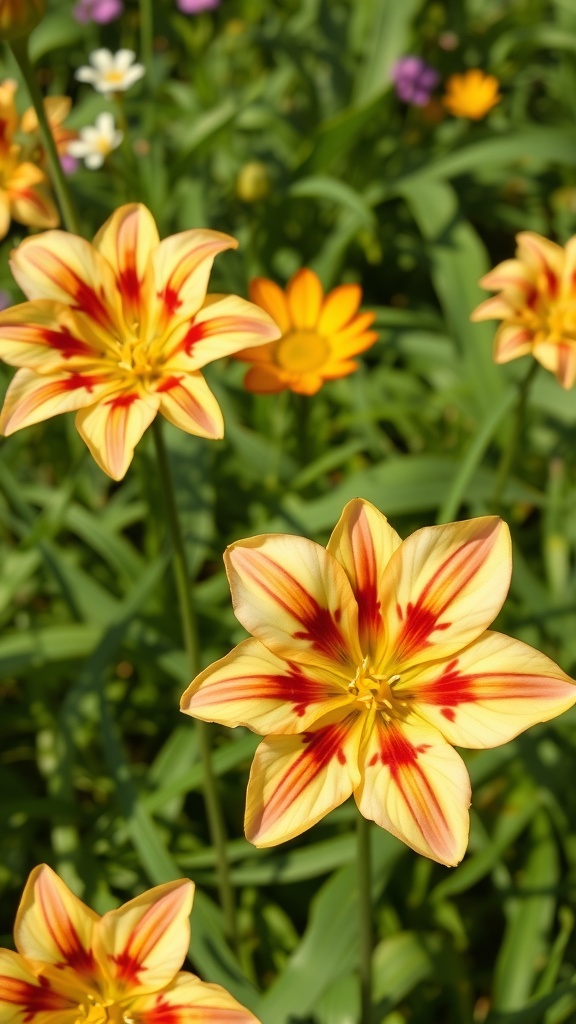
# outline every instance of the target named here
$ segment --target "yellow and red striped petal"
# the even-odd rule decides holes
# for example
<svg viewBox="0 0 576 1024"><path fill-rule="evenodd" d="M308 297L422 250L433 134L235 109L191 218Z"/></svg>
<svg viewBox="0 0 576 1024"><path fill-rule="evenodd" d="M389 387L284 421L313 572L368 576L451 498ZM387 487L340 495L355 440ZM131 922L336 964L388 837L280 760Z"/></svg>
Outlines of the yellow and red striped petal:
<svg viewBox="0 0 576 1024"><path fill-rule="evenodd" d="M510 297L505 297L505 292L486 300L473 310L470 316L471 322L479 322L492 319L510 319L516 317L518 308L521 303L511 301Z"/></svg>
<svg viewBox="0 0 576 1024"><path fill-rule="evenodd" d="M224 422L218 402L200 373L175 374L166 378L158 385L156 393L160 400L159 412L174 425L191 434L212 439L221 439L224 434Z"/></svg>
<svg viewBox="0 0 576 1024"><path fill-rule="evenodd" d="M358 757L366 715L362 713L352 712L327 722L325 718L303 734L292 736L270 736L259 745L252 766L248 785L245 822L246 838L258 847L269 847L293 838L314 825L330 811L344 802L360 782Z"/></svg>
<svg viewBox="0 0 576 1024"><path fill-rule="evenodd" d="M365 655L369 654L373 662L378 662L383 653L384 629L381 607L381 582L383 573L393 554L401 545L401 538L389 524L385 516L370 502L360 499L356 499L347 503L327 545L327 550L342 565L350 582L358 607L358 624L361 650Z"/></svg>
<svg viewBox="0 0 576 1024"><path fill-rule="evenodd" d="M193 901L194 885L186 878L154 887L119 908L104 915L100 921L94 935L94 949L99 965L109 984L109 997L118 999L158 991L172 982L180 968L188 950L190 935L189 919Z"/></svg>
<svg viewBox="0 0 576 1024"><path fill-rule="evenodd" d="M503 744L534 724L546 721L565 711L576 703L576 684L545 655L521 642L498 633L488 631L449 661L425 665L415 670L411 679L401 680L394 689L399 698L409 700L412 707L443 734L448 741L458 746L473 748L493 747Z"/></svg>
<svg viewBox="0 0 576 1024"><path fill-rule="evenodd" d="M561 385L567 389L572 387L576 378L576 342L570 338L560 340L536 342L531 349L534 356L544 367L554 373Z"/></svg>
<svg viewBox="0 0 576 1024"><path fill-rule="evenodd" d="M80 410L76 418L75 425L97 463L103 471L115 480L123 479L132 460L135 447L158 412L160 400L157 395L147 394L131 389L109 394L103 397L89 408Z"/></svg>
<svg viewBox="0 0 576 1024"><path fill-rule="evenodd" d="M32 369L39 374L52 374L58 371L86 370L89 365L92 369L105 353L105 346L88 317L48 300L37 300L11 307L0 313L0 358L10 365Z"/></svg>
<svg viewBox="0 0 576 1024"><path fill-rule="evenodd" d="M142 324L145 317L152 285L152 276L151 258L160 241L155 221L148 209L141 204L133 203L118 208L97 233L93 241L94 246L113 268L121 298L125 319L128 326L132 327L133 323Z"/></svg>
<svg viewBox="0 0 576 1024"><path fill-rule="evenodd" d="M151 303L151 310L144 329L161 332L168 329L171 323L191 319L197 314L205 299L210 274L215 256L222 251L237 247L238 243L234 238L222 233L206 229L193 229L163 239L153 254L155 301Z"/></svg>
<svg viewBox="0 0 576 1024"><path fill-rule="evenodd" d="M287 286L286 293L291 322L296 328L307 329L316 327L320 314L324 296L322 286L318 277L313 271L307 268L302 268L292 277Z"/></svg>
<svg viewBox="0 0 576 1024"><path fill-rule="evenodd" d="M348 326L358 310L362 297L362 290L360 286L355 284L345 284L337 287L328 294L323 301L317 324L318 333L325 336L329 337Z"/></svg>
<svg viewBox="0 0 576 1024"><path fill-rule="evenodd" d="M481 278L479 283L481 287L491 290L498 290L513 291L519 295L532 293L534 289L535 274L533 270L518 259L509 259L500 263Z"/></svg>
<svg viewBox="0 0 576 1024"><path fill-rule="evenodd" d="M387 653L393 664L393 671L400 673L409 665L449 656L477 638L493 620L501 608L509 587L511 572L511 545L508 526L496 516L487 516L459 523L423 528L411 535L392 556L382 579L383 611L386 623Z"/></svg>
<svg viewBox="0 0 576 1024"><path fill-rule="evenodd" d="M90 372L64 373L40 376L36 372L24 368L18 370L7 391L0 419L0 433L7 436L22 428L42 421L64 412L74 411L94 404L109 387L109 379L107 374Z"/></svg>
<svg viewBox="0 0 576 1024"><path fill-rule="evenodd" d="M60 969L68 968L77 974L90 977L94 967L94 958L92 952L92 940L99 917L70 891L56 873L46 865L40 865L31 872L22 896L17 914L14 931L15 944L20 954L30 960L56 966Z"/></svg>
<svg viewBox="0 0 576 1024"><path fill-rule="evenodd" d="M237 646L234 650L199 674L182 696L180 707L183 712L206 721L216 722L230 727L245 726L260 734L296 734L308 729L321 717L350 703L350 696L341 678L320 667L305 669L294 662L284 661L273 654L257 639L248 639Z"/></svg>
<svg viewBox="0 0 576 1024"><path fill-rule="evenodd" d="M305 665L323 665L342 675L347 681L354 676L356 667L363 659L358 645L357 608L350 584L342 567L323 547L305 538L287 535L270 534L246 539L232 545L225 551L224 560L229 580L235 613L242 625L278 657Z"/></svg>
<svg viewBox="0 0 576 1024"><path fill-rule="evenodd" d="M496 363L503 364L533 351L533 344L534 336L532 331L516 324L502 324L497 330L494 341L494 358Z"/></svg>
<svg viewBox="0 0 576 1024"><path fill-rule="evenodd" d="M361 769L362 780L354 795L361 814L392 833L418 853L449 866L457 864L463 857L467 845L469 825L470 786L468 774L461 758L434 728L411 716L410 720L387 720L377 711L362 751Z"/></svg>
<svg viewBox="0 0 576 1024"><path fill-rule="evenodd" d="M278 326L283 335L288 333L292 327L292 323L286 295L282 289L274 282L265 278L255 278L250 282L249 289L250 300L265 310L272 318Z"/></svg>
<svg viewBox="0 0 576 1024"><path fill-rule="evenodd" d="M232 355L249 346L263 345L279 338L279 329L266 312L256 305L236 296L231 295L205 304L190 324L182 324L166 342L167 361L170 368L176 370L196 370L217 359Z"/></svg>
<svg viewBox="0 0 576 1024"><path fill-rule="evenodd" d="M518 245L517 252L518 259L543 275L538 282L540 291L545 289L550 297L557 297L564 264L564 250L561 246L534 232L527 231L519 233L516 237Z"/></svg>
<svg viewBox="0 0 576 1024"><path fill-rule="evenodd" d="M240 1004L224 989L220 986L203 982L195 976L183 971L176 978L173 983L159 993L136 998L131 1005L128 1016L138 1024L259 1024L254 1015Z"/></svg>
<svg viewBox="0 0 576 1024"><path fill-rule="evenodd" d="M45 978L41 980L34 975L23 958L10 950L0 948L0 1019L3 1024L76 1024L78 1017L78 1001L73 1001L53 990L46 982Z"/></svg>
<svg viewBox="0 0 576 1024"><path fill-rule="evenodd" d="M23 224L41 228L53 228L61 222L58 210L50 193L47 180L44 174L36 165L29 163L20 163L11 174L6 184L9 195L12 217Z"/></svg>

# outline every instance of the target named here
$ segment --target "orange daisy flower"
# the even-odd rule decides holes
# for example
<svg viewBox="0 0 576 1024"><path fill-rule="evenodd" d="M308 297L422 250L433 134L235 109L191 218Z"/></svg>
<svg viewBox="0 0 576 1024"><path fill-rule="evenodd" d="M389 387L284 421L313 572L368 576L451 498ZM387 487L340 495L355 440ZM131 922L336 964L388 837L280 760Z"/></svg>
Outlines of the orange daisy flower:
<svg viewBox="0 0 576 1024"><path fill-rule="evenodd" d="M443 104L454 116L477 120L484 118L489 111L500 101L499 82L494 76L486 74L480 69L471 69L462 74L454 74L446 81L446 92L442 99Z"/></svg>
<svg viewBox="0 0 576 1024"><path fill-rule="evenodd" d="M235 358L253 363L244 380L245 388L256 393L271 393L289 389L297 393L309 395L316 393L326 381L348 375L358 368L352 357L369 348L377 339L378 333L368 330L374 319L375 313L357 313L363 294L360 286L353 284L341 285L325 296L319 278L311 269L300 269L290 280L285 292L271 280L256 277L250 284L250 299L268 312L280 329L282 337L270 344L237 352Z"/></svg>
<svg viewBox="0 0 576 1024"><path fill-rule="evenodd" d="M0 239L4 238L9 230L11 218L27 226L42 228L53 227L59 223L59 213L50 195L48 179L44 171L33 162L23 159L22 147L14 142L14 135L19 127L19 120L14 101L17 85L14 80L8 79L0 84Z"/></svg>

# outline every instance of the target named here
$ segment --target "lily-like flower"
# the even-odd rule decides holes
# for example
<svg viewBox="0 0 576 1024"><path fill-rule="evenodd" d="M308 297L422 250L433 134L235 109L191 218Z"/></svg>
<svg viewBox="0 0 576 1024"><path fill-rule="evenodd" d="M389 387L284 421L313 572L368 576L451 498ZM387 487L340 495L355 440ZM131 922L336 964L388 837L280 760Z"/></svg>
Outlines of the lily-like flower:
<svg viewBox="0 0 576 1024"><path fill-rule="evenodd" d="M76 426L100 467L115 479L122 479L132 459L135 446L158 412L184 431L211 439L223 436L222 412L199 370L214 360L233 353L249 344L265 343L278 335L277 327L263 310L236 296L205 296L214 256L238 244L232 237L212 230L192 229L160 241L153 217L144 205L131 204L118 208L91 242L74 235L54 230L26 240L12 253L11 266L17 283L30 300L0 314L0 358L19 369L9 387L0 419L0 431L5 435L63 412L77 410Z"/></svg>
<svg viewBox="0 0 576 1024"><path fill-rule="evenodd" d="M0 0L0 39L10 41L22 38L28 35L40 21L45 12L45 0Z"/></svg>
<svg viewBox="0 0 576 1024"><path fill-rule="evenodd" d="M271 393L289 389L297 393L311 395L317 392L325 381L350 375L359 365L351 358L373 345L378 336L376 332L368 330L374 319L374 313L357 313L363 294L360 286L353 284L341 285L325 296L319 279L313 271L304 267L292 277L285 292L270 279L256 278L250 284L250 298L270 314L282 333L281 338L270 345L238 352L236 358L253 363L245 378L245 387L255 393Z"/></svg>
<svg viewBox="0 0 576 1024"><path fill-rule="evenodd" d="M101 918L72 894L59 877L45 864L32 870L22 897L14 929L16 952L0 948L0 1019L3 1024L144 1024L258 1024L256 1018L218 985L204 983L191 973L179 970L187 953L190 939L190 915L194 890L193 883L185 879L155 887Z"/></svg>
<svg viewBox="0 0 576 1024"><path fill-rule="evenodd" d="M460 74L452 74L446 82L446 92L442 100L445 107L455 116L475 120L483 119L487 114L501 99L498 79L491 75L485 73L480 69L475 68Z"/></svg>
<svg viewBox="0 0 576 1024"><path fill-rule="evenodd" d="M122 143L123 137L123 132L116 128L113 116L108 112L103 112L97 116L94 126L88 126L81 129L78 138L67 143L65 153L74 158L83 160L88 169L97 169L102 166L106 157Z"/></svg>
<svg viewBox="0 0 576 1024"><path fill-rule="evenodd" d="M232 726L242 725L266 736L256 753L249 780L245 824L247 838L257 846L269 847L297 836L353 794L360 812L424 855L449 866L458 863L467 848L470 783L464 763L451 745L479 748L501 745L529 726L550 719L576 703L576 685L546 656L518 641L486 629L500 609L508 589L511 571L511 548L508 528L497 516L420 529L403 542L374 505L359 499L348 502L326 548L301 537L282 535L258 536L232 544L224 555L236 617L253 636L199 675L182 696L181 708L187 715Z"/></svg>
<svg viewBox="0 0 576 1024"><path fill-rule="evenodd" d="M473 321L496 319L503 321L495 336L494 358L497 363L505 363L526 354L532 354L538 362L553 373L564 388L572 388L576 378L576 235L563 247L533 232L521 232L516 236L517 242L516 258L503 261L480 280L481 287L501 292L480 304L470 316Z"/></svg>
<svg viewBox="0 0 576 1024"><path fill-rule="evenodd" d="M48 179L40 167L24 157L22 146L14 141L15 133L20 129L20 119L16 110L15 99L17 84L14 80L6 79L0 85L0 239L4 238L9 230L12 218L27 226L43 228L56 226L59 222L59 214L50 194Z"/></svg>
<svg viewBox="0 0 576 1024"><path fill-rule="evenodd" d="M92 66L84 65L77 69L74 76L77 80L91 84L96 91L105 95L125 91L143 76L145 72L144 66L138 63L134 63L136 56L134 51L127 49L121 49L114 53L107 49L101 48L92 52L89 56L89 60Z"/></svg>

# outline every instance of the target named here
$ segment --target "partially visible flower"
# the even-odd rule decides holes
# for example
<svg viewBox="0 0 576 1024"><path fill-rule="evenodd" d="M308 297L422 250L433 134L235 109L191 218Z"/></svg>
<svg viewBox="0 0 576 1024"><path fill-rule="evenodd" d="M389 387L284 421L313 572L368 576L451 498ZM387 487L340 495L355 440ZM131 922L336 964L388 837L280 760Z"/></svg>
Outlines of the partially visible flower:
<svg viewBox="0 0 576 1024"><path fill-rule="evenodd" d="M101 24L106 24L116 19L123 13L124 7L122 0L79 0L73 10L74 17L79 23L95 22Z"/></svg>
<svg viewBox="0 0 576 1024"><path fill-rule="evenodd" d="M195 14L214 9L220 5L221 0L176 0L176 6L183 14Z"/></svg>
<svg viewBox="0 0 576 1024"><path fill-rule="evenodd" d="M77 80L91 84L96 91L106 95L127 90L136 82L143 77L145 70L142 64L134 63L136 55L134 51L127 49L120 49L114 55L109 49L101 48L92 52L89 57L92 67L85 65L77 69L74 76Z"/></svg>
<svg viewBox="0 0 576 1024"><path fill-rule="evenodd" d="M65 153L60 156L60 163L65 174L69 176L73 174L78 170L79 164L79 160L68 153Z"/></svg>
<svg viewBox="0 0 576 1024"><path fill-rule="evenodd" d="M546 721L575 705L576 685L557 665L529 645L487 629L505 601L512 568L510 534L505 524L495 516L420 529L403 542L381 513L367 501L356 499L347 504L326 548L300 536L266 535L240 540L226 549L225 560L235 614L251 637L198 675L181 698L181 709L188 715L233 727L242 725L266 737L257 749L248 784L245 824L247 838L259 847L270 847L301 834L353 794L360 812L422 854L447 865L457 864L466 850L469 823L470 783L464 763L452 745L475 749L499 746L535 723Z"/></svg>
<svg viewBox="0 0 576 1024"><path fill-rule="evenodd" d="M446 51L451 51L457 48L459 44L459 37L454 31L446 30L438 35L438 44L440 48Z"/></svg>
<svg viewBox="0 0 576 1024"><path fill-rule="evenodd" d="M516 237L517 243L516 258L503 261L480 280L481 287L501 292L479 304L470 316L473 321L495 319L503 321L496 332L494 358L497 363L504 363L529 353L547 369L554 373L564 389L572 387L576 379L576 235L563 247L533 232L521 232Z"/></svg>
<svg viewBox="0 0 576 1024"><path fill-rule="evenodd" d="M0 39L9 41L27 36L40 21L45 12L45 0L0 0Z"/></svg>
<svg viewBox="0 0 576 1024"><path fill-rule="evenodd" d="M359 366L352 358L372 345L378 338L377 332L368 330L374 319L374 313L357 313L363 293L359 285L351 284L341 285L325 296L319 279L313 271L304 267L291 278L285 292L271 280L256 277L250 284L250 299L270 314L282 332L280 339L268 345L238 352L235 358L253 363L245 378L244 384L248 390L258 393L269 393L289 389L297 393L310 395L316 393L325 381L349 375Z"/></svg>
<svg viewBox="0 0 576 1024"><path fill-rule="evenodd" d="M75 158L84 160L85 165L90 169L97 169L102 166L106 157L121 144L123 137L123 132L116 128L112 113L104 112L97 116L95 125L80 129L79 138L67 144L67 154Z"/></svg>
<svg viewBox="0 0 576 1024"><path fill-rule="evenodd" d="M238 245L235 239L219 232L201 229L185 231L160 241L153 217L144 205L130 204L118 208L98 232L93 243L69 233L53 231L26 240L12 253L11 266L17 283L30 300L0 314L0 358L19 368L8 389L0 420L0 431L5 435L63 412L77 411L76 426L100 467L114 479L122 479L131 463L135 446L158 413L186 432L208 438L223 437L223 418L218 404L200 372L205 365L245 347L276 339L280 331L262 309L236 296L205 296L215 255Z"/></svg>
<svg viewBox="0 0 576 1024"><path fill-rule="evenodd" d="M454 116L477 120L484 118L489 111L500 101L499 82L494 76L486 74L480 69L471 69L462 74L454 74L446 81L446 92L442 99L445 106Z"/></svg>
<svg viewBox="0 0 576 1024"><path fill-rule="evenodd" d="M68 145L72 141L78 138L78 133L63 126L70 112L72 105L72 100L66 96L49 96L44 99L44 106L49 125L55 142L58 153L61 158L66 154ZM33 137L37 153L35 161L46 163L46 157L39 132L38 118L34 107L30 107L23 114L20 127L21 131Z"/></svg>
<svg viewBox="0 0 576 1024"><path fill-rule="evenodd" d="M270 193L270 178L266 165L259 161L250 161L243 165L238 175L236 182L236 193L241 200L248 203L255 202L264 198Z"/></svg>
<svg viewBox="0 0 576 1024"><path fill-rule="evenodd" d="M256 1018L220 986L203 982L192 973L179 971L187 953L190 939L190 917L195 885L186 879L161 884L101 917L79 900L47 865L40 865L31 872L18 909L14 931L17 952L0 948L0 1020L6 1024L99 1024L109 1021L145 1024L190 1024L193 1020L214 1024L258 1024Z"/></svg>
<svg viewBox="0 0 576 1024"><path fill-rule="evenodd" d="M53 227L59 223L59 214L50 194L48 178L42 169L34 163L23 158L22 147L14 141L14 135L19 126L19 119L15 105L15 96L17 83L9 78L0 84L0 239L4 238L9 230L11 218L27 226L42 228Z"/></svg>
<svg viewBox="0 0 576 1024"><path fill-rule="evenodd" d="M419 57L409 55L399 59L394 65L391 72L391 77L394 84L397 96L404 102L419 106L425 106L429 100L432 91L439 81L438 72Z"/></svg>

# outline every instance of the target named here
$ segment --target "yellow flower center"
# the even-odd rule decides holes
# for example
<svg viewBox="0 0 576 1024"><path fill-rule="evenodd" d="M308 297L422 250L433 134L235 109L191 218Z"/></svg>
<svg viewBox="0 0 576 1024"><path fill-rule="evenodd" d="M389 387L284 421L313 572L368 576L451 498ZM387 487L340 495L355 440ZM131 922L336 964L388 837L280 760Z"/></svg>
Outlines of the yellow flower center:
<svg viewBox="0 0 576 1024"><path fill-rule="evenodd" d="M554 305L548 310L547 321L545 331L548 336L552 335L556 337L573 337L576 341L576 312L573 303L559 303Z"/></svg>
<svg viewBox="0 0 576 1024"><path fill-rule="evenodd" d="M86 1004L79 1006L79 1016L77 1017L76 1024L132 1024L132 1018L119 1007L116 1003L109 1001L102 1003L96 1001L93 996L88 995Z"/></svg>
<svg viewBox="0 0 576 1024"><path fill-rule="evenodd" d="M117 70L112 69L105 72L103 76L104 81L113 84L118 84L123 82L124 78L124 73Z"/></svg>
<svg viewBox="0 0 576 1024"><path fill-rule="evenodd" d="M292 373L301 373L312 372L320 368L326 361L330 353L330 347L328 341L314 330L295 330L281 338L277 345L275 356L277 364L283 369Z"/></svg>
<svg viewBox="0 0 576 1024"><path fill-rule="evenodd" d="M118 363L118 368L124 371L131 378L135 377L143 383L158 380L162 375L162 369L157 359L152 355L148 344L136 339L126 341L123 345ZM136 332L139 324L134 324L133 328Z"/></svg>
<svg viewBox="0 0 576 1024"><path fill-rule="evenodd" d="M357 700L365 704L368 709L374 705L378 711L394 712L397 699L392 691L401 678L399 674L377 673L371 665L368 656L363 659L362 665L357 668L355 678L348 685L348 692Z"/></svg>

